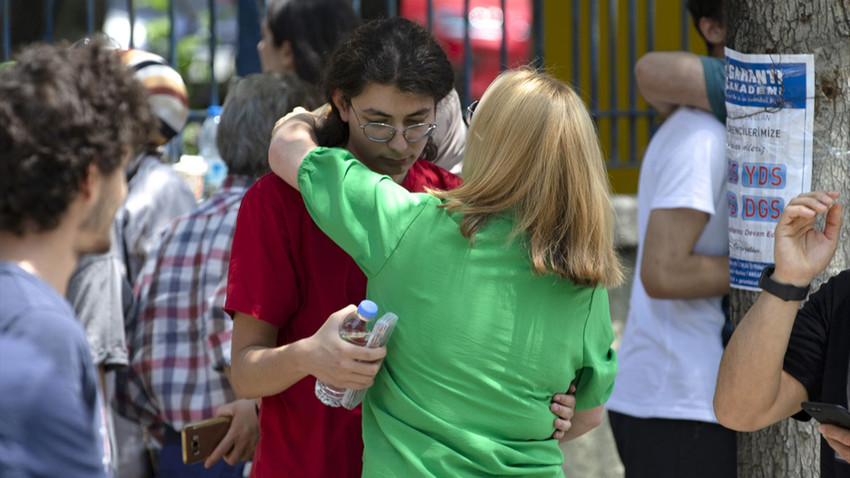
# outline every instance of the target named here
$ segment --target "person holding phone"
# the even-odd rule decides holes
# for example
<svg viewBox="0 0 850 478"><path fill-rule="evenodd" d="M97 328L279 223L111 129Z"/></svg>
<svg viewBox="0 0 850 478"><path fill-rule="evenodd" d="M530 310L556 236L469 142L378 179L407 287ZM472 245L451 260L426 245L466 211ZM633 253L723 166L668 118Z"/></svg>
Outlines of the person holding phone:
<svg viewBox="0 0 850 478"><path fill-rule="evenodd" d="M850 393L848 366L850 357L850 269L846 269L831 278L817 290L800 309L800 303L807 295L811 281L829 265L838 245L842 222L842 205L836 201L840 193L831 191L818 191L800 194L787 204L775 228L774 265L766 268L761 280L762 293L738 325L722 357L714 400L714 408L720 424L739 431L758 430L787 417L808 421L809 416L801 411L801 401L817 401L847 406ZM821 477L850 477L850 430L830 424L823 424L818 428L822 435ZM815 229L816 218L825 214L824 230Z"/></svg>

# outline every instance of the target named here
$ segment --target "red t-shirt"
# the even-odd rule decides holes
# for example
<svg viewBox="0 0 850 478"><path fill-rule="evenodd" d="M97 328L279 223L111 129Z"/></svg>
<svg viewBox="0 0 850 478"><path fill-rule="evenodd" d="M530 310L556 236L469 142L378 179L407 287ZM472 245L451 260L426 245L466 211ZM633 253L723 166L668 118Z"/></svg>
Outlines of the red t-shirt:
<svg viewBox="0 0 850 478"><path fill-rule="evenodd" d="M313 335L332 313L350 304L356 304L366 297L366 278L354 261L314 224L298 191L273 174L267 174L256 182L245 195L239 212L232 247L225 308L231 314L237 310L279 327L277 345L287 344ZM324 406L314 395L315 377L308 376L278 395L263 398L260 416L261 435L254 457L252 476L259 478L287 476L299 477L357 477L361 475L363 446L361 432L361 411L359 406L352 411ZM461 184L460 178L424 160L419 160L412 165L402 186L413 192L424 192L424 188L453 189Z"/></svg>

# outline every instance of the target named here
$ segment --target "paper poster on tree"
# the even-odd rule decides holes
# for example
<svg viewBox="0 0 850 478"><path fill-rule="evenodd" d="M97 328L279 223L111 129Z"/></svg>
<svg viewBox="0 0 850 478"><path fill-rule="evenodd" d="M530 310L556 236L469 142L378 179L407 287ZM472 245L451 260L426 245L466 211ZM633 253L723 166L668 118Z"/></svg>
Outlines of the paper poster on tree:
<svg viewBox="0 0 850 478"><path fill-rule="evenodd" d="M785 204L797 195L811 190L812 138L814 110L814 56L807 54L744 54L726 48L726 72L727 142L730 260L731 287L758 291L758 280L763 268L773 262L773 231Z"/></svg>

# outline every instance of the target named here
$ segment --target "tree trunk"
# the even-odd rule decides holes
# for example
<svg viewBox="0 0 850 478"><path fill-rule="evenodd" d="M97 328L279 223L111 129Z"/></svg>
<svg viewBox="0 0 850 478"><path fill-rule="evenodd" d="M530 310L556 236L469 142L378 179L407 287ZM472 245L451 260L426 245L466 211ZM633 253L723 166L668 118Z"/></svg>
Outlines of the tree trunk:
<svg viewBox="0 0 850 478"><path fill-rule="evenodd" d="M776 2L772 0L726 0L727 46L742 53L809 53L815 56L815 108L813 137L812 190L828 189L841 191L840 201L845 205L843 215L844 225L836 255L824 274L815 279L813 290L829 277L850 266L850 206L850 135L850 0L796 0ZM738 469L740 478L759 477L816 477L820 475L819 438L814 422L802 423L789 419L757 432L738 434ZM757 293L733 289L731 298L732 320L736 325L756 299Z"/></svg>

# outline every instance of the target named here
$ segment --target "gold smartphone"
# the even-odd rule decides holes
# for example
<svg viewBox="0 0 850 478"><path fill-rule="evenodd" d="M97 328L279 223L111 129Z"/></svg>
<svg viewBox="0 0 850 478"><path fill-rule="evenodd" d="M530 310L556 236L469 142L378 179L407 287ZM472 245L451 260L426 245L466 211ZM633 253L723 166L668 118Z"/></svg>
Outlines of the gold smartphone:
<svg viewBox="0 0 850 478"><path fill-rule="evenodd" d="M194 422L184 425L181 432L182 452L183 460L184 464L193 464L205 461L208 456L212 453L224 437L230 427L231 417L216 417L214 418Z"/></svg>

